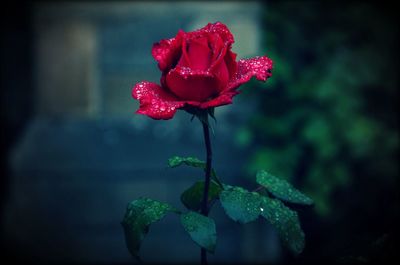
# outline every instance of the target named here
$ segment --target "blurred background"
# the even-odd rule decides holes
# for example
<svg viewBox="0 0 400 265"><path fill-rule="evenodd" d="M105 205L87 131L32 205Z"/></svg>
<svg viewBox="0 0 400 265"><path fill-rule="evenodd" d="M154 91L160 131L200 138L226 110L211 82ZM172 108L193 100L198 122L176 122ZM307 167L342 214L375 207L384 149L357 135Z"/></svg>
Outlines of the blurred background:
<svg viewBox="0 0 400 265"><path fill-rule="evenodd" d="M225 182L254 189L256 170L263 169L288 180L316 201L313 208L298 209L306 239L306 249L297 259L282 247L275 231L262 220L242 226L231 222L217 204L210 213L217 223L218 242L215 255L208 255L211 263L261 263L266 264L326 262L343 263L367 263L384 262L399 255L394 251L397 240L396 226L399 222L399 156L398 89L398 66L399 62L397 14L392 6L370 2L331 3L305 2L161 2L34 2L17 2L3 9L1 19L1 101L0 233L2 260L30 263L125 264L133 262L125 245L121 223L127 203L142 195L167 202L184 209L179 200L180 193L203 176L202 172L191 168L168 169L165 162L173 155L205 157L200 123L182 110L170 121L156 121L133 113L139 106L131 97L131 87L140 80L158 82L160 73L151 55L151 45L161 39L173 37L179 29L189 31L202 27L209 22L222 21L232 30L236 41L233 48L240 59L265 54L274 61L273 77L265 83L253 81L242 87L242 94L234 98L234 104L217 108L213 143L215 168ZM199 250L180 226L176 217L171 215L152 226L142 246L142 258L151 263L195 263L199 261Z"/></svg>

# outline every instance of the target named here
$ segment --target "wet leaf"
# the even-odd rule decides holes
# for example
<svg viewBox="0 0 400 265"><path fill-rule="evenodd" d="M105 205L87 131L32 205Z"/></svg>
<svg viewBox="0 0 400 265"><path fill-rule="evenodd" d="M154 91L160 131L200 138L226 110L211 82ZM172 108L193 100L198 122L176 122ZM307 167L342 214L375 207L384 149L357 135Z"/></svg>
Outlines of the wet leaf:
<svg viewBox="0 0 400 265"><path fill-rule="evenodd" d="M262 197L261 210L261 215L266 219L276 228L283 243L285 245L295 254L299 254L303 251L305 244L305 236L300 226L300 222L297 213L287 207L279 200L273 199L266 197Z"/></svg>
<svg viewBox="0 0 400 265"><path fill-rule="evenodd" d="M201 247L205 248L209 252L214 253L215 249L217 236L216 235L216 229L214 221L210 218L202 215L198 213L189 211L188 213L181 214L181 222L184 228L189 234L193 241Z"/></svg>
<svg viewBox="0 0 400 265"><path fill-rule="evenodd" d="M182 165L182 164L194 167L202 168L204 169L206 165L206 163L202 161L197 158L193 157L184 157L174 156L168 160L168 163L169 167L176 167Z"/></svg>
<svg viewBox="0 0 400 265"><path fill-rule="evenodd" d="M263 170L259 170L257 174L256 179L257 183L263 186L274 196L279 199L292 203L300 204L305 205L313 205L313 200L308 197L295 188L290 184L286 180L280 179L274 176Z"/></svg>
<svg viewBox="0 0 400 265"><path fill-rule="evenodd" d="M205 162L194 157L188 157L172 156L168 161L168 166L172 168L179 167L177 166L185 165L198 168L206 169L206 162ZM217 184L223 187L223 185L219 180L214 169L211 169L211 177L215 180Z"/></svg>
<svg viewBox="0 0 400 265"><path fill-rule="evenodd" d="M258 193L254 192L250 192L240 187L229 187L220 193L220 202L226 213L233 220L243 224L257 219L261 212L260 207L261 201L261 197Z"/></svg>
<svg viewBox="0 0 400 265"><path fill-rule="evenodd" d="M201 210L201 206L203 198L204 185L204 181L199 181L182 193L181 198L182 203L190 210L197 211ZM208 198L208 202L211 207L211 203L217 199L222 189L218 184L211 180L210 184Z"/></svg>
<svg viewBox="0 0 400 265"><path fill-rule="evenodd" d="M125 238L127 246L131 254L135 257L139 259L139 251L142 241L149 230L149 226L153 223L161 219L169 212L179 212L175 208L165 203L147 198L140 198L135 200L128 204L126 212L122 222L125 234Z"/></svg>

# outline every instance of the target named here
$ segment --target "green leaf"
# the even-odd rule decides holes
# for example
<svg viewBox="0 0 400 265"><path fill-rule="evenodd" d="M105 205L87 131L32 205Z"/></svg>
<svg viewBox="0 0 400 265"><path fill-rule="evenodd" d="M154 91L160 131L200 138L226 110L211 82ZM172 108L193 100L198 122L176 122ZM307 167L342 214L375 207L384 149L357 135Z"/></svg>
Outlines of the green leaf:
<svg viewBox="0 0 400 265"><path fill-rule="evenodd" d="M169 167L173 167L171 168L177 167L183 164L186 165L194 167L203 168L203 170L206 166L206 163L202 161L197 158L193 157L184 157L174 156L168 160L168 163Z"/></svg>
<svg viewBox="0 0 400 265"><path fill-rule="evenodd" d="M287 207L280 201L276 199L272 199L267 197L263 197L263 201L261 205L261 215L266 219L276 228L283 243L295 254L299 254L303 251L305 244L305 236L300 226L300 222L297 213Z"/></svg>
<svg viewBox="0 0 400 265"><path fill-rule="evenodd" d="M188 157L172 156L168 161L168 166L172 168L179 167L177 166L185 165L193 167L201 168L205 170L206 168L206 162L205 162L194 157ZM219 180L214 169L211 169L211 177L217 182L220 187L224 186Z"/></svg>
<svg viewBox="0 0 400 265"><path fill-rule="evenodd" d="M153 223L161 219L169 212L179 212L175 208L165 203L147 198L140 198L129 203L122 223L121 223L124 229L126 242L128 248L131 254L135 257L139 259L139 254L138 254L140 247L142 241L149 230L149 226Z"/></svg>
<svg viewBox="0 0 400 265"><path fill-rule="evenodd" d="M188 213L181 214L181 222L184 228L189 234L193 241L199 245L200 247L204 248L209 252L214 253L215 249L217 236L216 235L216 229L214 221L210 218L202 215L198 213L189 211Z"/></svg>
<svg viewBox="0 0 400 265"><path fill-rule="evenodd" d="M197 211L201 210L201 206L203 198L204 185L204 181L199 181L182 193L181 198L182 203L190 210ZM210 182L208 197L208 202L210 206L216 198L217 199L222 189L220 186L213 181Z"/></svg>
<svg viewBox="0 0 400 265"><path fill-rule="evenodd" d="M259 170L256 176L256 182L261 185L265 187L269 192L277 198L288 202L293 203L305 205L313 205L313 200L308 197L295 188L290 184L286 180L280 179L274 176L263 170Z"/></svg>
<svg viewBox="0 0 400 265"><path fill-rule="evenodd" d="M258 193L254 192L250 192L240 187L230 187L220 193L220 201L227 215L233 220L243 224L257 219L261 211L260 205L262 201L261 197Z"/></svg>

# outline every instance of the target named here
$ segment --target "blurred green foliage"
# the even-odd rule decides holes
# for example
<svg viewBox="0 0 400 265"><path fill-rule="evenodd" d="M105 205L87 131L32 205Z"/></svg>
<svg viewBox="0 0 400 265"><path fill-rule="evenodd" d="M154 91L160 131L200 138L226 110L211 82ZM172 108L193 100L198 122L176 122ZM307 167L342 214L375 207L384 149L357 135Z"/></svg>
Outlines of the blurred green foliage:
<svg viewBox="0 0 400 265"><path fill-rule="evenodd" d="M251 82L243 91L242 100L257 102L257 109L247 124L237 130L237 143L250 151L245 171L250 177L259 169L265 169L275 175L285 178L315 201L315 211L311 214L303 212L301 216L307 238L307 246L301 257L305 264L327 260L343 263L385 263L394 259L400 260L396 245L400 210L398 153L399 149L398 96L398 75L399 53L398 28L396 9L387 3L359 2L340 3L330 2L301 2L271 2L266 5L263 21L264 51L274 62L273 77L265 83Z"/></svg>
<svg viewBox="0 0 400 265"><path fill-rule="evenodd" d="M342 191L358 193L362 207L375 209L378 193L374 188L393 192L396 185L399 171L397 161L399 144L397 103L398 89L398 30L395 16L387 8L369 3L353 2L347 4L308 2L272 2L266 5L263 21L264 51L274 62L273 76L265 84L255 81L248 84L242 93L251 99L242 99L258 103L258 108L245 126L237 130L236 137L237 143L244 147L254 146L247 162L246 172L250 177L259 169L266 169L275 175L286 178L315 201L315 209L320 218L330 218L351 205L341 205L339 209L336 195ZM362 188L354 188L359 184Z"/></svg>

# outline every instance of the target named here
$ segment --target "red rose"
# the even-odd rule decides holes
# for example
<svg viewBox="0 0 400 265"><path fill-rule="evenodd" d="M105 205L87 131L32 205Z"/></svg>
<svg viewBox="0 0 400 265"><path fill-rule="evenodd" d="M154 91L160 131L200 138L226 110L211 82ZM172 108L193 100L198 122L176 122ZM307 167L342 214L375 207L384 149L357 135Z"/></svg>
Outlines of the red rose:
<svg viewBox="0 0 400 265"><path fill-rule="evenodd" d="M264 81L271 76L272 61L265 56L248 59L243 59L236 62L236 54L231 51L231 46L234 41L233 35L224 24L218 22L214 24L208 24L204 28L191 32L179 31L175 38L161 41L153 45L152 54L162 72L161 85L144 81L135 85L132 90L132 97L140 101L140 107L137 113L146 115L154 119L169 119L173 117L177 109L188 107L196 107L202 109L224 105L232 103L232 98L239 93L236 89L242 84L247 82L254 76L259 80Z"/></svg>

